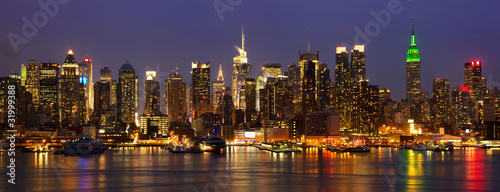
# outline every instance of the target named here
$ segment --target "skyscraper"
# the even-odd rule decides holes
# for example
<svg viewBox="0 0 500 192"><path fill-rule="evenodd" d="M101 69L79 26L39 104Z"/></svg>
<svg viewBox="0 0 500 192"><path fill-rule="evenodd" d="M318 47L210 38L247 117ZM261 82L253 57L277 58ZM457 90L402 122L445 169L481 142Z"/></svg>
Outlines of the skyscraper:
<svg viewBox="0 0 500 192"><path fill-rule="evenodd" d="M281 63L265 63L264 62L262 70L263 69L262 75L263 73L263 78L265 79L269 77L273 77L275 78L280 75L282 74L281 67Z"/></svg>
<svg viewBox="0 0 500 192"><path fill-rule="evenodd" d="M17 74L11 74L6 77L0 77L0 122L6 124L4 125L9 125L9 129L13 128L15 127L10 127L10 123L16 124L24 124L23 120L25 120L22 115L23 112L22 107L23 97L22 99L21 75ZM14 101L15 105L10 104L11 106L15 106L15 108L9 108L9 102L10 100ZM14 93L8 93L13 89L9 86L14 86ZM13 111L14 115L8 113L9 110ZM14 122L11 121L12 118L14 118Z"/></svg>
<svg viewBox="0 0 500 192"><path fill-rule="evenodd" d="M418 47L416 46L414 30L414 24L412 20L412 30L411 41L410 46L407 53L406 68L406 98L410 101L417 101L419 100L420 90L420 57Z"/></svg>
<svg viewBox="0 0 500 192"><path fill-rule="evenodd" d="M143 115L155 115L160 113L160 88L159 83L156 77L156 71L146 71L145 90L145 98L144 111Z"/></svg>
<svg viewBox="0 0 500 192"><path fill-rule="evenodd" d="M29 64L26 68L26 83L25 81L26 90L32 94L33 102L34 107L37 112L39 111L40 101L40 95L39 97L40 91L40 82L39 71L39 67L36 62L36 60L29 60Z"/></svg>
<svg viewBox="0 0 500 192"><path fill-rule="evenodd" d="M346 47L336 47L336 55L335 78L335 92L336 90L335 98L336 108L339 112L340 120L340 127L341 131L348 130L351 126L351 104L352 100L351 93L351 82L352 84L351 75L351 69L349 63L349 54L346 50Z"/></svg>
<svg viewBox="0 0 500 192"><path fill-rule="evenodd" d="M219 67L217 79L216 81L213 81L212 86L212 102L214 109L217 108L218 104L219 100L220 102L219 98L225 90L224 80L222 68L221 64L220 63Z"/></svg>
<svg viewBox="0 0 500 192"><path fill-rule="evenodd" d="M86 107L86 112L85 121L89 121L89 115L91 115L93 110L93 103L94 99L93 94L94 93L93 88L93 72L92 61L88 57L86 58L85 58L83 62L79 63L79 80L82 85L83 83L83 86L85 94Z"/></svg>
<svg viewBox="0 0 500 192"><path fill-rule="evenodd" d="M351 74L353 83L359 84L361 80L366 80L365 58L365 54L364 45L355 45L353 50L351 52Z"/></svg>
<svg viewBox="0 0 500 192"><path fill-rule="evenodd" d="M256 89L257 101L256 108L257 106L257 111L260 111L260 91L262 88L263 90L265 85L264 81L264 77L262 72L259 72L255 79L256 79Z"/></svg>
<svg viewBox="0 0 500 192"><path fill-rule="evenodd" d="M359 108L361 113L359 113L360 119L359 117L360 123L357 133L364 134L371 136L378 136L379 116L380 107L379 94L379 87L376 85L370 85L367 79L360 82L360 88L361 88L359 101Z"/></svg>
<svg viewBox="0 0 500 192"><path fill-rule="evenodd" d="M40 109L41 113L45 115L48 121L54 124L60 124L59 101L59 79L60 74L59 65L56 63L40 63L39 70L40 68Z"/></svg>
<svg viewBox="0 0 500 192"><path fill-rule="evenodd" d="M109 82L112 81L112 73L111 69L107 68L109 67L105 67L101 69L100 70L100 80L103 81Z"/></svg>
<svg viewBox="0 0 500 192"><path fill-rule="evenodd" d="M103 67L105 68L100 69L100 81L106 83L104 82L109 82L111 87L110 90L111 105L117 104L116 103L116 98L117 84L116 80L113 80L112 77L112 70L107 67Z"/></svg>
<svg viewBox="0 0 500 192"><path fill-rule="evenodd" d="M276 78L270 78L266 84L265 88L260 90L262 97L260 102L262 106L260 113L263 120L284 120L287 116L291 119L295 116L295 112L292 103L293 93L292 91L293 87L288 85L289 78L286 76L279 76Z"/></svg>
<svg viewBox="0 0 500 192"><path fill-rule="evenodd" d="M450 114L450 83L448 79L444 78L435 78L433 82L433 98L435 106L435 122L436 128L439 128L444 123L448 123L449 118Z"/></svg>
<svg viewBox="0 0 500 192"><path fill-rule="evenodd" d="M74 127L78 126L85 122L86 118L86 112L85 107L86 107L84 87L80 82L79 67L77 62L74 56L72 51L70 50L67 56L61 69L61 77L60 81L61 95L61 121L63 125Z"/></svg>
<svg viewBox="0 0 500 192"><path fill-rule="evenodd" d="M317 110L316 93L317 89L316 88L316 64L314 60L310 60L307 62L303 63L303 69L302 92L302 115L306 116L310 113Z"/></svg>
<svg viewBox="0 0 500 192"><path fill-rule="evenodd" d="M211 84L210 75L210 62L204 63L196 62L192 62L192 81L191 97L194 114L193 119L205 113L213 112L213 106L210 100L211 95L210 92L210 82Z"/></svg>
<svg viewBox="0 0 500 192"><path fill-rule="evenodd" d="M177 69L171 73L168 80L166 80L166 87L164 99L165 97L166 99L163 104L167 106L167 113L169 122L184 122L187 115L186 90L186 83L184 82Z"/></svg>
<svg viewBox="0 0 500 192"><path fill-rule="evenodd" d="M256 78L256 87L257 91L256 92L257 98L257 102L256 107L257 105L257 111L260 111L260 92L259 90L264 88L264 86L267 82L268 78L276 78L281 75L282 75L281 63L264 63L262 69L262 70Z"/></svg>
<svg viewBox="0 0 500 192"><path fill-rule="evenodd" d="M482 63L479 61L470 61L472 62L465 63L464 66L464 84L470 91L470 97L472 101L477 102L478 100L482 100L484 96L483 97L484 89L486 88L483 82L482 77Z"/></svg>
<svg viewBox="0 0 500 192"><path fill-rule="evenodd" d="M366 106L367 98L370 93L370 85L366 79L365 60L365 56L364 45L355 45L353 50L351 50L351 96L352 100L351 105L351 122L352 132L360 134L370 134L370 127L366 127L364 122L368 115L364 113L368 112ZM378 99L378 92L377 97Z"/></svg>
<svg viewBox="0 0 500 192"><path fill-rule="evenodd" d="M238 97L238 90L241 86L245 84L245 79L251 77L251 71L252 67L250 62L249 64L247 58L247 53L245 50L245 36L244 31L242 26L242 47L240 48L236 47L239 53L239 55L233 58L233 69L231 77L231 93L235 107L238 109L240 108L239 103L240 105L240 101Z"/></svg>
<svg viewBox="0 0 500 192"><path fill-rule="evenodd" d="M257 121L256 99L256 83L254 78L247 78L245 81L245 117L246 123L250 125L250 126L254 126Z"/></svg>
<svg viewBox="0 0 500 192"><path fill-rule="evenodd" d="M309 45L308 47L308 51L306 52L301 52L299 49L299 61L298 65L300 69L300 80L303 81L306 71L305 65L313 65L312 68L306 70L312 70L308 72L312 72L313 74L312 78L314 78L314 84L315 88L313 89L318 90L319 88L319 77L317 72L319 69L319 50L316 51L316 53L312 52L309 52ZM299 100L298 102L299 106L302 106L304 101L301 99L305 98L301 95L304 93L304 83L302 82L301 84ZM316 100L317 95L315 91L314 96L314 100ZM309 62L311 62L314 64L309 64Z"/></svg>
<svg viewBox="0 0 500 192"><path fill-rule="evenodd" d="M327 64L323 63L322 62L319 66L319 70L317 72L319 76L318 81L319 79L319 88L316 93L317 93L317 99L319 107L317 107L321 110L326 109L333 107L334 106L330 106L330 92L333 91L331 88L330 70L328 69Z"/></svg>
<svg viewBox="0 0 500 192"><path fill-rule="evenodd" d="M136 90L136 79L138 78L135 73L133 66L126 61L119 70L118 82L117 87L117 101L118 99L117 105L120 116L121 121L128 124L135 122L135 115L137 111L136 104L137 100L136 97L137 95Z"/></svg>
<svg viewBox="0 0 500 192"><path fill-rule="evenodd" d="M455 126L459 128L463 128L468 124L470 123L469 108L469 95L470 91L467 86L463 86L461 87L457 86L451 89L451 116L455 123Z"/></svg>
<svg viewBox="0 0 500 192"><path fill-rule="evenodd" d="M232 97L225 92L224 92L221 98L222 100L222 122L223 125L232 125L233 123L233 117L234 105L232 101Z"/></svg>
<svg viewBox="0 0 500 192"><path fill-rule="evenodd" d="M292 64L288 66L288 69L285 75L288 76L288 86L292 86L292 101L295 113L300 113L302 110L299 104L300 104L301 98L301 85L302 81L300 77L300 69L297 65L293 64Z"/></svg>

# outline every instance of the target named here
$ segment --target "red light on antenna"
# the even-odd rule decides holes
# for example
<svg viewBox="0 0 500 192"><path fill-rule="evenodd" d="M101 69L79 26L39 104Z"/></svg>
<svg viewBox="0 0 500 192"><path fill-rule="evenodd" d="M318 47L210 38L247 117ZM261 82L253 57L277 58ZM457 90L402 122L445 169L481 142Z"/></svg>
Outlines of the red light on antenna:
<svg viewBox="0 0 500 192"><path fill-rule="evenodd" d="M480 63L480 61L476 61L476 64L479 65Z"/></svg>
<svg viewBox="0 0 500 192"><path fill-rule="evenodd" d="M473 60L472 65L475 65L475 62Z"/></svg>
<svg viewBox="0 0 500 192"><path fill-rule="evenodd" d="M85 62L88 62L90 60L87 58L86 57Z"/></svg>

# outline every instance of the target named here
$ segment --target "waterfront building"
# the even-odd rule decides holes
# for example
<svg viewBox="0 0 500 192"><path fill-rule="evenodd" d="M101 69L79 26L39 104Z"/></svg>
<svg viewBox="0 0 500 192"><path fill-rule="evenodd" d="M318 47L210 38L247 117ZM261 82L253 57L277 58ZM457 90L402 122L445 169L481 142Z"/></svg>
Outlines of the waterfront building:
<svg viewBox="0 0 500 192"><path fill-rule="evenodd" d="M305 122L305 136L317 136L340 135L340 119L338 111L334 109L325 109L327 110L312 112L307 115Z"/></svg>
<svg viewBox="0 0 500 192"><path fill-rule="evenodd" d="M168 116L163 114L146 114L140 117L140 134L142 139L151 139L162 136L167 136L169 132L169 127Z"/></svg>

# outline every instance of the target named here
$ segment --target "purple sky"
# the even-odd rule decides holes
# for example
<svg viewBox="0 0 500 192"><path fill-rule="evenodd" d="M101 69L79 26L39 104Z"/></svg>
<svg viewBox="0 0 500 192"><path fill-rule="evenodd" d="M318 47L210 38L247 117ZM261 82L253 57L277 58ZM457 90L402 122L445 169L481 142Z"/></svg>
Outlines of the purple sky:
<svg viewBox="0 0 500 192"><path fill-rule="evenodd" d="M366 25L377 21L369 11L388 10L388 1L348 1L340 3L328 0L308 1L301 0L277 1L253 0L235 0L149 1L141 3L137 1L72 1L60 6L54 17L49 17L47 24L40 26L35 36L27 39L28 43L20 45L16 54L7 36L11 32L22 36L23 16L33 22L33 15L44 10L34 1L19 1L9 0L0 2L0 53L1 77L20 70L20 64L26 64L29 59L36 59L40 62L52 61L62 64L69 49L73 50L79 63L87 56L92 59L94 66L94 81L98 80L99 69L106 66L112 69L115 79L121 65L127 60L133 65L143 84L146 69L159 69L159 78L163 90L165 80L178 62L181 74L186 82L190 82L190 61L212 61L212 79L216 78L218 64L222 63L227 87L229 82L233 57L237 55L234 45L240 46L241 25L245 26L248 57L253 66L253 77L260 71L263 63L282 63L284 68L291 63L297 63L299 49L306 50L308 29L310 28L311 50L320 49L320 61L328 64L333 80L335 59L335 47L344 42L353 46L356 26L364 32ZM401 13L392 14L387 26L380 26L380 32L372 36L365 49L367 76L371 83L391 90L393 100L399 100L405 96L405 66L406 52L410 44L411 16L415 17L416 42L421 54L421 68L422 88L431 90L433 77L444 77L449 78L452 86L463 85L463 64L471 60L481 60L483 64L483 75L488 78L488 87L500 86L500 78L497 74L500 70L499 60L500 30L498 9L500 5L499 1L424 1L400 0ZM233 10L224 12L222 21L214 7L214 1L228 6ZM239 3L233 6L229 2Z"/></svg>

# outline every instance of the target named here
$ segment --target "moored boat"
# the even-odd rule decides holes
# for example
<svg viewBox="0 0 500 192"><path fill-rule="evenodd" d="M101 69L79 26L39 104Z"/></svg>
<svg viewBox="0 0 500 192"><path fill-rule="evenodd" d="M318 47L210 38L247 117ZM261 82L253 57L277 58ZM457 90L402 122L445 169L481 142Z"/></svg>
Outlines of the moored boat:
<svg viewBox="0 0 500 192"><path fill-rule="evenodd" d="M50 152L52 151L49 147L45 145L46 146L28 146L21 150L21 152L33 152L37 153L46 152Z"/></svg>
<svg viewBox="0 0 500 192"><path fill-rule="evenodd" d="M101 139L93 139L90 137L84 137L77 140L64 143L62 152L63 154L72 155L86 155L100 153L104 152L106 149L103 145L103 143L99 140Z"/></svg>
<svg viewBox="0 0 500 192"><path fill-rule="evenodd" d="M422 143L415 143L414 145L413 143L412 149L418 151L424 151L428 150L427 146Z"/></svg>
<svg viewBox="0 0 500 192"><path fill-rule="evenodd" d="M203 151L212 152L218 152L225 148L227 146L225 140L221 139L220 137L214 136L208 136L203 139L203 142L202 147Z"/></svg>
<svg viewBox="0 0 500 192"><path fill-rule="evenodd" d="M370 149L368 147L364 146L356 146L352 147L346 148L346 151L349 152L370 152Z"/></svg>
<svg viewBox="0 0 500 192"><path fill-rule="evenodd" d="M479 145L478 148L486 149L491 148L492 148L492 147L485 144L481 144L483 145Z"/></svg>

